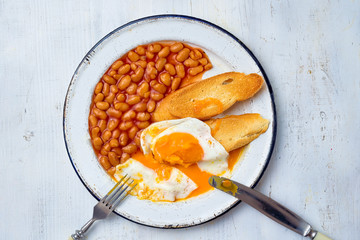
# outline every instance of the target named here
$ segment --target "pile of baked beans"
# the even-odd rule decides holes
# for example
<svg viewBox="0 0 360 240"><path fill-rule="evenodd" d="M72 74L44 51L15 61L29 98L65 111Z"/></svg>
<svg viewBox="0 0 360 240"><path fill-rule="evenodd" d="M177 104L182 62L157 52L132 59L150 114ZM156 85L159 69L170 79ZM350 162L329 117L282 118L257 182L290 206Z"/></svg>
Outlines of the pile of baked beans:
<svg viewBox="0 0 360 240"><path fill-rule="evenodd" d="M89 114L89 131L93 147L103 168L112 176L115 172L115 166L126 161L133 154L139 150L140 144L140 135L142 130L149 126L152 122L151 117L158 103L168 94L178 89L183 80L201 74L205 71L213 67L203 50L189 46L180 42L157 42L146 45L141 45L130 51L113 63L100 80L95 87Z"/></svg>

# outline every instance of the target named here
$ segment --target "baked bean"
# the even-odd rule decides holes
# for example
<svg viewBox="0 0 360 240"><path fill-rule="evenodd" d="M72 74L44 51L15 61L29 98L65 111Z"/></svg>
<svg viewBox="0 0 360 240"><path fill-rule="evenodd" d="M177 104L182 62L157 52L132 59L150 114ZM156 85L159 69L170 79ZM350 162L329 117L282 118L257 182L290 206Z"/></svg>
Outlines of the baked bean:
<svg viewBox="0 0 360 240"><path fill-rule="evenodd" d="M122 112L113 108L109 108L106 112L109 116L116 118L120 118L122 114Z"/></svg>
<svg viewBox="0 0 360 240"><path fill-rule="evenodd" d="M131 95L136 93L137 88L137 84L133 83L132 83L127 87L126 92Z"/></svg>
<svg viewBox="0 0 360 240"><path fill-rule="evenodd" d="M149 91L149 84L147 82L143 82L138 88L137 90L138 94L139 95L143 97L145 93Z"/></svg>
<svg viewBox="0 0 360 240"><path fill-rule="evenodd" d="M158 83L156 80L152 80L151 82L150 80L150 86L152 87Z"/></svg>
<svg viewBox="0 0 360 240"><path fill-rule="evenodd" d="M130 157L131 156L127 153L123 152L122 156L121 154L121 158L120 162L123 163L127 161Z"/></svg>
<svg viewBox="0 0 360 240"><path fill-rule="evenodd" d="M104 94L103 93L99 93L95 96L94 101L96 103L102 101L103 101L104 97Z"/></svg>
<svg viewBox="0 0 360 240"><path fill-rule="evenodd" d="M160 58L164 58L168 56L170 52L170 48L167 46L168 47L164 47L158 54L158 55Z"/></svg>
<svg viewBox="0 0 360 240"><path fill-rule="evenodd" d="M115 94L111 92L105 99L105 101L109 103L110 105L114 100L115 98Z"/></svg>
<svg viewBox="0 0 360 240"><path fill-rule="evenodd" d="M134 139L134 138L136 134L139 130L138 127L134 126L131 128L130 129L128 132L128 135L130 139Z"/></svg>
<svg viewBox="0 0 360 240"><path fill-rule="evenodd" d="M164 72L160 74L160 81L167 86L170 86L171 84L171 77L169 73L165 72ZM163 93L167 92L165 91L166 92L161 92Z"/></svg>
<svg viewBox="0 0 360 240"><path fill-rule="evenodd" d="M128 55L127 55L129 59L133 62L137 62L135 61L139 60L139 55L133 51L129 51Z"/></svg>
<svg viewBox="0 0 360 240"><path fill-rule="evenodd" d="M138 46L135 51L136 51L136 53L140 55L144 55L145 53L145 48L141 46Z"/></svg>
<svg viewBox="0 0 360 240"><path fill-rule="evenodd" d="M127 111L129 109L129 105L126 103L122 103L123 102L119 103L115 103L114 107L115 107L116 110L119 110L123 112Z"/></svg>
<svg viewBox="0 0 360 240"><path fill-rule="evenodd" d="M101 133L102 132L106 129L107 125L107 124L106 120L100 120L98 123L98 125L100 129Z"/></svg>
<svg viewBox="0 0 360 240"><path fill-rule="evenodd" d="M122 76L123 75L117 74L116 74L112 77L115 78L117 80L119 80Z"/></svg>
<svg viewBox="0 0 360 240"><path fill-rule="evenodd" d="M119 127L119 129L125 131L129 129L133 126L133 123L130 121L124 121L123 123L122 121Z"/></svg>
<svg viewBox="0 0 360 240"><path fill-rule="evenodd" d="M190 56L193 60L197 60L201 58L202 58L202 54L199 50L195 49L194 50L190 52Z"/></svg>
<svg viewBox="0 0 360 240"><path fill-rule="evenodd" d="M134 139L134 142L139 148L141 144L141 142L140 138L142 130L140 130L136 135Z"/></svg>
<svg viewBox="0 0 360 240"><path fill-rule="evenodd" d="M106 102L100 101L102 102L97 102L96 105L97 108L101 110L107 110L110 106L111 105L107 102Z"/></svg>
<svg viewBox="0 0 360 240"><path fill-rule="evenodd" d="M177 61L182 62L186 60L189 56L190 52L190 49L186 48L183 49L177 54L176 59Z"/></svg>
<svg viewBox="0 0 360 240"><path fill-rule="evenodd" d="M121 146L126 146L128 142L128 136L126 132L122 132L119 137L119 142Z"/></svg>
<svg viewBox="0 0 360 240"><path fill-rule="evenodd" d="M103 87L102 92L104 95L104 96L108 96L110 92L110 88L109 84L105 83L104 83Z"/></svg>
<svg viewBox="0 0 360 240"><path fill-rule="evenodd" d="M156 68L159 72L163 70L165 65L167 61L166 58L159 58L156 62L155 66Z"/></svg>
<svg viewBox="0 0 360 240"><path fill-rule="evenodd" d="M89 121L89 123L91 127L95 127L97 124L98 120L97 119L94 115L90 114L88 119Z"/></svg>
<svg viewBox="0 0 360 240"><path fill-rule="evenodd" d="M111 77L112 77L117 74L117 72L113 70L111 70L109 74Z"/></svg>
<svg viewBox="0 0 360 240"><path fill-rule="evenodd" d="M172 64L168 63L166 64L165 65L165 70L171 75L175 75L176 73L176 72L175 68Z"/></svg>
<svg viewBox="0 0 360 240"><path fill-rule="evenodd" d="M142 112L146 110L147 108L147 106L145 102L140 102L136 104L133 109L138 112Z"/></svg>
<svg viewBox="0 0 360 240"><path fill-rule="evenodd" d="M151 113L152 112L154 111L156 106L156 102L154 100L150 100L147 105L147 111Z"/></svg>
<svg viewBox="0 0 360 240"><path fill-rule="evenodd" d="M104 156L107 156L108 155L108 151L104 150L104 147L102 147L100 151L100 154Z"/></svg>
<svg viewBox="0 0 360 240"><path fill-rule="evenodd" d="M119 102L124 102L126 98L124 94L121 93L117 95L116 98Z"/></svg>
<svg viewBox="0 0 360 240"><path fill-rule="evenodd" d="M102 149L107 152L108 152L112 149L111 148L109 143L106 143L104 144Z"/></svg>
<svg viewBox="0 0 360 240"><path fill-rule="evenodd" d="M96 150L100 150L103 143L102 139L99 137L95 137L93 140L93 144Z"/></svg>
<svg viewBox="0 0 360 240"><path fill-rule="evenodd" d="M113 175L115 174L116 170L116 168L114 167L110 167L107 171L108 174L112 176Z"/></svg>
<svg viewBox="0 0 360 240"><path fill-rule="evenodd" d="M106 75L104 75L103 78L103 80L107 83L111 85L114 84L116 84L116 80L110 76Z"/></svg>
<svg viewBox="0 0 360 240"><path fill-rule="evenodd" d="M154 85L153 88L154 90L160 93L164 94L167 90L166 86L162 84L158 83Z"/></svg>
<svg viewBox="0 0 360 240"><path fill-rule="evenodd" d="M122 149L120 147L116 147L114 148L110 151L114 152L119 156L123 155L122 154Z"/></svg>
<svg viewBox="0 0 360 240"><path fill-rule="evenodd" d="M141 129L144 129L150 125L150 122L148 121L145 121L141 122L136 122L136 126Z"/></svg>
<svg viewBox="0 0 360 240"><path fill-rule="evenodd" d="M160 52L161 48L162 48L160 44L151 44L148 46L148 50L153 53L155 53Z"/></svg>
<svg viewBox="0 0 360 240"><path fill-rule="evenodd" d="M208 70L212 68L212 64L210 63L209 63L205 65L204 68L206 70Z"/></svg>
<svg viewBox="0 0 360 240"><path fill-rule="evenodd" d="M160 101L164 96L163 94L154 92L151 92L150 96L151 98L152 99L156 101Z"/></svg>
<svg viewBox="0 0 360 240"><path fill-rule="evenodd" d="M146 73L149 75L150 79L155 79L157 75L158 71L157 70L152 64L148 64L146 69Z"/></svg>
<svg viewBox="0 0 360 240"><path fill-rule="evenodd" d="M109 161L108 157L104 156L101 156L99 160L100 164L102 165L105 170L107 170L111 168L111 165Z"/></svg>
<svg viewBox="0 0 360 240"><path fill-rule="evenodd" d="M147 92L144 94L144 98L146 99L150 97L150 92L151 91Z"/></svg>
<svg viewBox="0 0 360 240"><path fill-rule="evenodd" d="M174 78L172 82L171 88L173 91L177 90L181 82L181 79L179 78Z"/></svg>
<svg viewBox="0 0 360 240"><path fill-rule="evenodd" d="M183 45L182 43L178 42L175 43L170 46L170 51L173 52L177 53L178 52L182 50L184 46Z"/></svg>
<svg viewBox="0 0 360 240"><path fill-rule="evenodd" d="M131 63L130 68L131 66L131 70L134 70L132 71L136 70L137 66L135 63Z"/></svg>
<svg viewBox="0 0 360 240"><path fill-rule="evenodd" d="M121 132L119 129L114 129L116 130L112 131L112 138L118 138L120 136Z"/></svg>
<svg viewBox="0 0 360 240"><path fill-rule="evenodd" d="M153 59L155 55L155 54L148 51L146 53L146 57L149 59Z"/></svg>
<svg viewBox="0 0 360 240"><path fill-rule="evenodd" d="M135 153L137 149L137 147L134 143L130 143L132 144L129 144L126 146L122 148L123 152L130 154Z"/></svg>
<svg viewBox="0 0 360 240"><path fill-rule="evenodd" d="M203 71L203 66L201 65L196 67L190 68L189 69L189 74L194 76Z"/></svg>
<svg viewBox="0 0 360 240"><path fill-rule="evenodd" d="M140 60L136 62L137 64L143 68L146 68L147 64L147 62L143 60Z"/></svg>
<svg viewBox="0 0 360 240"><path fill-rule="evenodd" d="M96 94L97 94L101 92L103 87L103 83L101 82L99 82L96 86L94 92Z"/></svg>
<svg viewBox="0 0 360 240"><path fill-rule="evenodd" d="M149 113L145 112L141 112L137 113L136 119L140 121L146 121L150 119L151 117L151 115Z"/></svg>
<svg viewBox="0 0 360 240"><path fill-rule="evenodd" d="M94 138L99 136L100 128L99 127L95 127L91 129L91 137Z"/></svg>
<svg viewBox="0 0 360 240"><path fill-rule="evenodd" d="M113 165L111 166L115 166L119 164L120 162L118 158L119 158L115 152L109 152L108 156L109 162Z"/></svg>
<svg viewBox="0 0 360 240"><path fill-rule="evenodd" d="M127 75L123 77L118 84L118 88L121 90L124 90L125 89L130 85L131 81L131 77L128 75Z"/></svg>
<svg viewBox="0 0 360 240"><path fill-rule="evenodd" d="M109 143L112 148L120 146L119 145L119 143L117 139L111 139Z"/></svg>
<svg viewBox="0 0 360 240"><path fill-rule="evenodd" d="M116 71L124 64L123 61L119 60L115 62L114 62L111 67L112 69Z"/></svg>
<svg viewBox="0 0 360 240"><path fill-rule="evenodd" d="M104 111L94 107L93 110L94 115L98 118L101 119L106 119L107 117L106 113Z"/></svg>
<svg viewBox="0 0 360 240"><path fill-rule="evenodd" d="M178 77L182 78L185 77L185 69L183 64L179 63L178 65L177 63L175 67Z"/></svg>
<svg viewBox="0 0 360 240"><path fill-rule="evenodd" d="M113 131L119 124L119 120L114 118L113 118L109 120L107 126L108 130Z"/></svg>
<svg viewBox="0 0 360 240"><path fill-rule="evenodd" d="M202 58L197 61L199 61L201 65L205 65L209 62L208 61L206 58Z"/></svg>
<svg viewBox="0 0 360 240"><path fill-rule="evenodd" d="M122 66L118 69L118 74L122 74L121 75L128 73L130 70L130 65L128 64L126 64Z"/></svg>
<svg viewBox="0 0 360 240"><path fill-rule="evenodd" d="M184 61L184 65L187 67L195 67L199 65L199 61L194 60L190 58L189 58Z"/></svg>
<svg viewBox="0 0 360 240"><path fill-rule="evenodd" d="M130 97L129 95L126 102L130 105L134 105L140 102L141 100L140 96L136 95L131 95Z"/></svg>
<svg viewBox="0 0 360 240"><path fill-rule="evenodd" d="M135 73L131 75L131 77L132 81L137 83L138 82L142 79L143 76L145 71L144 68L140 67L138 67L135 71Z"/></svg>
<svg viewBox="0 0 360 240"><path fill-rule="evenodd" d="M132 110L130 110L125 113L124 114L122 118L122 120L128 121L135 118L136 117L136 113Z"/></svg>
<svg viewBox="0 0 360 240"><path fill-rule="evenodd" d="M102 135L102 139L105 143L107 141L111 138L112 134L111 131L107 130L105 130Z"/></svg>
<svg viewBox="0 0 360 240"><path fill-rule="evenodd" d="M119 90L117 86L115 85L111 85L110 88L110 92L115 93L117 93Z"/></svg>

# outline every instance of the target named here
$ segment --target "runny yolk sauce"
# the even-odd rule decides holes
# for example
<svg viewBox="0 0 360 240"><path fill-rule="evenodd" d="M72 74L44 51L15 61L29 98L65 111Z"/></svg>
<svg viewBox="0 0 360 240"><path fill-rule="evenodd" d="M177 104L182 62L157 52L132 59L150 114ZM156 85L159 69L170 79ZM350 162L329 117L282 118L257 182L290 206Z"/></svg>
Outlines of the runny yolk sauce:
<svg viewBox="0 0 360 240"><path fill-rule="evenodd" d="M209 177L213 175L203 171L201 171L197 164L193 164L187 167L179 165L171 166L177 168L190 178L193 182L197 184L198 188L193 191L189 195L186 199L194 197L207 192L212 189L213 189L208 182ZM160 163L153 158L152 155L144 155L141 151L137 151L132 157L133 158L141 163L145 166L154 170L158 175L159 179L164 180L169 179L171 172L171 168L166 164ZM246 147L243 147L230 152L228 159L228 165L231 172L234 167L243 154Z"/></svg>
<svg viewBox="0 0 360 240"><path fill-rule="evenodd" d="M197 138L188 133L176 132L171 134L163 136L156 141L153 152L155 160L161 163L167 162L171 165L181 165L187 167L203 159L204 152Z"/></svg>

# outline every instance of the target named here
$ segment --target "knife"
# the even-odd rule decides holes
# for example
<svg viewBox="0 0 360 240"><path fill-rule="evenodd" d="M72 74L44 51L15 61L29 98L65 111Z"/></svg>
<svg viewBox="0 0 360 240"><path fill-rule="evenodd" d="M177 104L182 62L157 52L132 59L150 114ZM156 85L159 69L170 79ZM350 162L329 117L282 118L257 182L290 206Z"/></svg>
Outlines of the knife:
<svg viewBox="0 0 360 240"><path fill-rule="evenodd" d="M208 181L210 185L222 191L235 197L251 206L273 220L286 227L305 237L309 237L314 240L330 240L332 239L323 234L315 230L304 220L293 212L278 203L270 198L255 190L244 185L226 178L216 176L211 176Z"/></svg>

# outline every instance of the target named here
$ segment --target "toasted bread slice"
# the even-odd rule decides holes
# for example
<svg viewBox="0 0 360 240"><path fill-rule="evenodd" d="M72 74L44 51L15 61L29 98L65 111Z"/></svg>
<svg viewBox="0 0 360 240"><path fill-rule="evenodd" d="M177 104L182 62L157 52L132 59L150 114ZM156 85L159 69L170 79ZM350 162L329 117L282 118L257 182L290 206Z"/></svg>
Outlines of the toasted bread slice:
<svg viewBox="0 0 360 240"><path fill-rule="evenodd" d="M228 72L191 84L172 93L163 99L157 107L153 115L153 121L159 121L179 118L192 117L204 120L208 119L223 112L233 105L236 101L242 101L248 99L253 96L259 91L264 81L260 75L254 73L247 75L243 73L233 72Z"/></svg>
<svg viewBox="0 0 360 240"><path fill-rule="evenodd" d="M263 118L259 114L246 114L237 116L233 115L218 119L212 119L204 122L210 126L212 136L229 152L236 149L246 145L255 139L263 133L268 129L269 121Z"/></svg>

